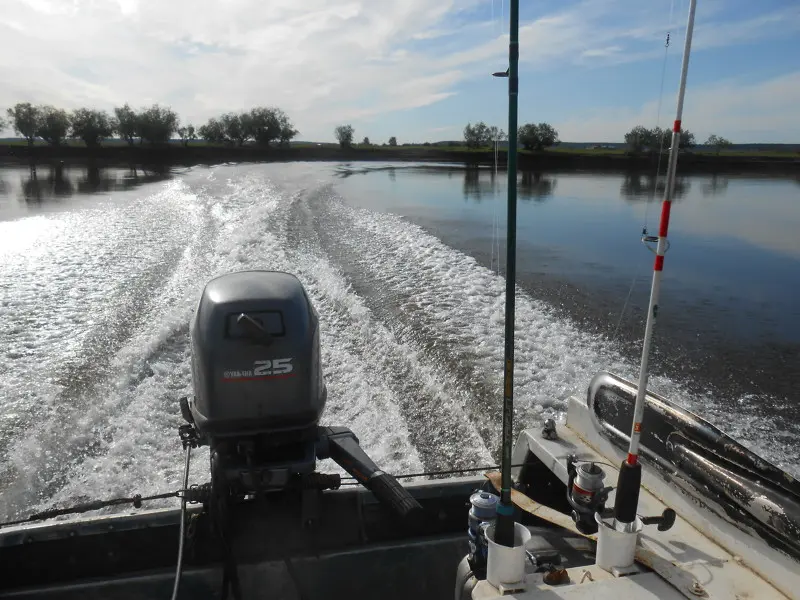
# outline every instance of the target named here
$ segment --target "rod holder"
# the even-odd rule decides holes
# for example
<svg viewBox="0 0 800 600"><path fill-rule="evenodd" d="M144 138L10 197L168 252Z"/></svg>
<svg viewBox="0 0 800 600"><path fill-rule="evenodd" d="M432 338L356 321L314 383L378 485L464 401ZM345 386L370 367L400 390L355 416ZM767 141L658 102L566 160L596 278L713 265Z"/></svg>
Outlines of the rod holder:
<svg viewBox="0 0 800 600"><path fill-rule="evenodd" d="M612 573L614 569L625 570L633 565L635 558L635 552L638 538L643 526L642 522L638 517L631 523L622 523L614 519L605 519L597 512L595 518L598 528L598 532L596 556L596 566Z"/></svg>
<svg viewBox="0 0 800 600"><path fill-rule="evenodd" d="M486 530L486 537L488 545L487 578L490 584L499 589L512 590L522 589L525 576L525 565L527 556L526 549L526 543L531 539L531 534L527 527L515 522L513 526L513 546L509 546L496 541L496 525L489 525Z"/></svg>

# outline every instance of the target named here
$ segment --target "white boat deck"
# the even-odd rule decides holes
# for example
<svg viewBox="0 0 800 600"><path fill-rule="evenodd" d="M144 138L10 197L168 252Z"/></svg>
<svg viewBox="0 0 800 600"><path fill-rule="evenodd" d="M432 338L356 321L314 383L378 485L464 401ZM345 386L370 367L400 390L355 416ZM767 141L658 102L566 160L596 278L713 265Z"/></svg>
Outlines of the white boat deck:
<svg viewBox="0 0 800 600"><path fill-rule="evenodd" d="M624 577L618 578L595 566L587 568L578 568L566 569L570 577L570 583L554 586L542 582L542 574L530 574L526 579L526 592L499 596L496 588L484 581L480 582L473 591L472 600L488 600L496 598L527 600L541 599L554 600L562 598L566 599L621 600L625 599L648 600L681 600L686 597L654 573L640 573ZM694 598L709 597L707 596L689 596Z"/></svg>
<svg viewBox="0 0 800 600"><path fill-rule="evenodd" d="M639 515L658 516L669 506L679 513L674 526L666 532L657 531L656 526L645 526L639 544L654 554L658 572L640 572L617 577L597 567L567 569L570 581L559 585L544 584L541 573L526 573L524 591L501 596L521 600L570 598L617 599L625 598L670 600L684 598L703 598L721 600L764 600L800 598L800 574L794 561L783 555L780 563L765 560L763 546L772 553L776 552L729 524L705 519L704 511L698 510L698 500L693 506L677 488L648 472L646 467L643 471L643 489L640 497ZM566 484L568 479L565 459L571 454L581 459L619 465L625 456L597 433L585 402L573 397L570 402L567 426L559 424L557 440L545 440L538 430L531 429L522 434L528 439L528 448ZM498 590L485 580L475 586L472 598L481 600L500 597ZM618 470L604 464L607 485L615 485ZM517 465L524 461L525 445L518 442L512 462ZM737 555L731 552L721 544L735 538ZM745 547L752 549L750 553L740 552ZM699 522L703 532L694 525ZM768 576L780 590L771 584ZM613 493L609 505L613 504Z"/></svg>

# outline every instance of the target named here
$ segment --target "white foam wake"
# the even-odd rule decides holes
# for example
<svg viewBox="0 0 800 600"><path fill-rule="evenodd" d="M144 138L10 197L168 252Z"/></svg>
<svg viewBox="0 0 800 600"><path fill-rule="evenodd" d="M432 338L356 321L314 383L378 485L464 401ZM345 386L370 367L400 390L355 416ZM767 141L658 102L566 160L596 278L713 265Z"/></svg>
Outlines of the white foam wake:
<svg viewBox="0 0 800 600"><path fill-rule="evenodd" d="M398 216L354 208L338 197L318 165L199 168L170 183L145 186L124 201L46 216L0 223L0 279L5 283L0 312L0 491L0 517L92 498L173 490L180 484L181 452L176 432L180 420L176 399L192 392L187 326L205 281L216 275L240 269L273 269L294 272L304 284L321 318L323 362L329 394L325 423L351 426L378 464L395 473L490 462L497 456L503 351L503 280L474 260ZM516 340L516 422L523 427L564 409L568 395L582 393L594 373L607 368L630 377L637 371L606 338L585 331L522 291L517 291ZM679 383L654 377L653 388L694 408L714 407L713 398L690 396ZM191 477L196 482L207 480L207 454L199 453Z"/></svg>

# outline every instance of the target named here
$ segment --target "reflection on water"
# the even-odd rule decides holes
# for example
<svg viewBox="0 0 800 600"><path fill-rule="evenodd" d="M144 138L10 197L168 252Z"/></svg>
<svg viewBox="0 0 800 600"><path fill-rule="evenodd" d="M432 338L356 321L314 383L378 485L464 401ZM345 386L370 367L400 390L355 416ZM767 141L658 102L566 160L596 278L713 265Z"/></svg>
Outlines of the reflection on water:
<svg viewBox="0 0 800 600"><path fill-rule="evenodd" d="M800 357L800 237L800 191L794 177L695 174L678 177L674 197L679 203L672 211L671 241L656 342L660 366L718 385L720 396L767 392L777 398L795 398ZM639 241L643 226L656 232L660 216L654 206L664 193L664 179L651 174L623 171L520 172L517 214L517 274L519 287L589 327L615 337L637 358L649 298L652 255ZM425 166L396 168L396 183L382 173L370 173L341 181L336 190L347 202L367 209L399 214L495 272L505 243L504 221L507 172L494 173L492 168L458 168Z"/></svg>
<svg viewBox="0 0 800 600"><path fill-rule="evenodd" d="M553 195L557 181L554 177L548 177L539 172L523 171L518 186L518 195L520 199L525 200L532 199L537 201L541 201Z"/></svg>
<svg viewBox="0 0 800 600"><path fill-rule="evenodd" d="M22 196L25 201L38 203L52 198L69 197L75 193L75 186L71 178L65 175L65 170L64 166L59 164L48 170L45 174L40 175L36 166L32 166L28 177L22 179Z"/></svg>
<svg viewBox="0 0 800 600"><path fill-rule="evenodd" d="M712 196L726 193L730 181L729 177L723 176L719 176L715 174L711 176L710 181L703 183L701 188L704 196Z"/></svg>
<svg viewBox="0 0 800 600"><path fill-rule="evenodd" d="M483 169L476 167L463 168L463 194L465 199L471 199L479 202L483 199L494 199L500 191L500 186L506 182L506 172L499 173L492 169ZM518 184L518 198L523 201L530 200L541 201L553 196L557 181L553 176L547 176L540 172L528 171L523 171L519 173Z"/></svg>
<svg viewBox="0 0 800 600"><path fill-rule="evenodd" d="M62 164L50 166L31 166L27 174L20 177L20 199L30 203L37 203L70 197L76 194L83 195L128 190L145 183L160 181L170 177L170 171L166 168L155 169L132 166L127 169L94 166L78 167L68 167ZM8 187L0 189L0 194L5 194Z"/></svg>
<svg viewBox="0 0 800 600"><path fill-rule="evenodd" d="M620 194L629 200L650 200L657 196L663 196L666 185L666 177L653 174L645 174L637 172L626 173L620 188ZM673 193L673 200L677 200L682 198L691 190L691 183L687 177L676 177Z"/></svg>
<svg viewBox="0 0 800 600"><path fill-rule="evenodd" d="M48 165L0 165L0 221L53 210L60 211L69 208L73 200L87 199L96 196L109 197L114 193L133 189L140 185L167 180L175 174L174 169L166 166L154 168L135 165L127 167L118 167L90 165L74 165L57 163Z"/></svg>
<svg viewBox="0 0 800 600"><path fill-rule="evenodd" d="M496 181L496 174L494 170L483 170L477 167L469 167L464 169L463 190L464 199L471 199L479 202L485 197L493 198L497 194Z"/></svg>

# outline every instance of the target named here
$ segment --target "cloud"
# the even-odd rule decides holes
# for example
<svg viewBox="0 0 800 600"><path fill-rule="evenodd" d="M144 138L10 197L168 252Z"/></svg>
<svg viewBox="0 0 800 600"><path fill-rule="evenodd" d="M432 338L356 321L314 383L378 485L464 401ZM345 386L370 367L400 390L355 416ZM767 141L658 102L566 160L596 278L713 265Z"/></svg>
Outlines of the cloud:
<svg viewBox="0 0 800 600"><path fill-rule="evenodd" d="M706 22L699 22L695 28L695 36L696 42L693 42L693 48L700 50L736 45L763 39L776 38L792 35L800 32L800 4L795 4L788 6L746 19L739 19L717 20Z"/></svg>
<svg viewBox="0 0 800 600"><path fill-rule="evenodd" d="M290 114L304 138L329 139L335 124L352 120L356 126L385 114L428 106L459 93L463 85L504 64L508 40L489 18L491 10L499 18L499 2L489 6L487 0L306 0L69 0L17 0L4 3L0 22L0 107L22 101L53 104L69 108L87 105L108 109L126 102L139 106L156 102L172 105L187 122L199 123L220 112L265 104L281 106ZM608 66L660 56L653 43L664 35L669 3L661 0L658 10L637 0L584 0L564 4L537 16L525 13L520 30L522 68L529 71ZM698 26L697 47L711 47L794 31L800 19L794 6L747 18L728 18L718 30L711 24ZM717 19L726 12L712 2L705 14ZM676 28L683 18L675 14Z"/></svg>
<svg viewBox="0 0 800 600"><path fill-rule="evenodd" d="M696 134L699 142L712 133L722 135L737 143L760 142L767 140L790 142L800 139L800 122L797 118L797 108L800 104L800 70L756 83L734 79L703 85L688 85L683 118L684 126ZM597 110L576 116L555 124L562 140L620 142L624 133L639 124L654 126L657 112L657 99L653 99L639 106ZM674 114L673 95L669 94L662 110L661 126L669 125Z"/></svg>
<svg viewBox="0 0 800 600"><path fill-rule="evenodd" d="M458 70L438 68L413 53L402 52L404 43L417 36L441 37L441 20L469 8L470 3L438 2L434 6L423 0L391 0L386 2L305 0L301 2L282 0L236 0L224 3L213 0L174 0L165 3L154 0L86 1L24 0L4 9L0 19L0 80L7 82L0 91L0 106L24 100L52 103L67 107L89 104L107 108L128 101L137 106L156 101L173 105L187 120L200 121L223 110L233 110L259 104L275 104L287 109L301 129L329 125L341 119L366 117L384 112L426 105L449 96L461 76Z"/></svg>
<svg viewBox="0 0 800 600"><path fill-rule="evenodd" d="M601 48L596 48L584 50L581 54L581 58L603 58L619 56L622 51L622 46L608 46Z"/></svg>

